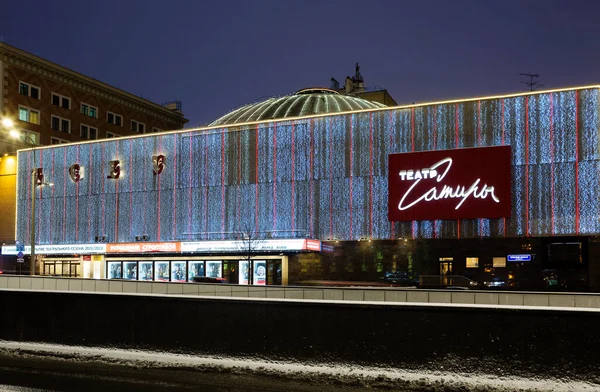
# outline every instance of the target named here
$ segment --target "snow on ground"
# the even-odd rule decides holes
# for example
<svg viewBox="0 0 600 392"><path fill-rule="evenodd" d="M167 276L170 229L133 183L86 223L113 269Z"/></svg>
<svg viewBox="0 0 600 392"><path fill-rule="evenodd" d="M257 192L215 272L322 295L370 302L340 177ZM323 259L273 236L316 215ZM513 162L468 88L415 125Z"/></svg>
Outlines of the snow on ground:
<svg viewBox="0 0 600 392"><path fill-rule="evenodd" d="M453 373L441 371L436 372L375 367L363 367L345 364L322 364L274 361L218 356L196 356L150 351L97 348L22 342L0 341L0 351L3 355L34 356L39 355L47 359L52 358L58 361L91 362L129 366L134 366L147 369L181 369L193 371L226 371L299 381L335 383L339 385L360 385L372 391L384 390L421 391L493 391L548 392L571 391L583 392L600 391L600 385L576 380L542 379L530 379L483 374Z"/></svg>

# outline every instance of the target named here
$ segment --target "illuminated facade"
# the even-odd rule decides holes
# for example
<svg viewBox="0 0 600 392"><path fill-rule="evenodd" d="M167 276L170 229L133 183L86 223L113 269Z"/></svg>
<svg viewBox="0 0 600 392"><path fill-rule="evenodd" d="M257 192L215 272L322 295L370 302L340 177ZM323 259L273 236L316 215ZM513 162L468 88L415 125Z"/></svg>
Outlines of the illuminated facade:
<svg viewBox="0 0 600 392"><path fill-rule="evenodd" d="M599 87L594 87L362 111L180 131L162 134L42 148L35 151L37 164L56 186L39 191L37 205L37 240L39 244L91 244L100 236L110 243L132 243L142 234L155 242L229 240L235 233L251 231L272 239L303 238L342 242L346 258L357 258L347 253L365 239L381 245L379 254L369 253L361 272L373 271L371 264L384 263L379 272L407 264L387 251L400 239L426 243L435 248L438 243L445 253L463 247L463 261L455 261L454 271L471 268L468 253L477 254L477 267L483 271L486 261L528 249L537 252L537 260L542 264L546 245L535 245L546 238L585 238L585 251L578 256L587 273L595 268L591 238L600 233L599 144ZM509 218L388 222L388 155L395 153L511 145L511 214ZM30 174L33 167L33 152L24 150L18 153L18 183L17 238L29 242ZM85 176L75 183L69 175L69 167L75 163L85 167ZM158 175L153 168L153 157L164 156L164 167ZM321 264L314 276L329 276ZM444 257L433 250L434 265ZM318 255L314 263L324 263L328 256ZM113 175L118 160L119 176ZM512 250L513 243L525 247Z"/></svg>
<svg viewBox="0 0 600 392"><path fill-rule="evenodd" d="M51 145L125 136L182 128L187 121L177 106L166 107L109 85L2 42L0 43L0 121L9 120L14 124L9 127L0 123L0 155L15 155L16 150L32 145ZM0 211L11 211L0 227L0 242L11 243L14 239L15 188L5 185L11 181L0 179L4 183L0 188ZM14 170L3 171L0 165L0 176L14 175ZM8 133L13 129L21 134L21 138L13 138Z"/></svg>

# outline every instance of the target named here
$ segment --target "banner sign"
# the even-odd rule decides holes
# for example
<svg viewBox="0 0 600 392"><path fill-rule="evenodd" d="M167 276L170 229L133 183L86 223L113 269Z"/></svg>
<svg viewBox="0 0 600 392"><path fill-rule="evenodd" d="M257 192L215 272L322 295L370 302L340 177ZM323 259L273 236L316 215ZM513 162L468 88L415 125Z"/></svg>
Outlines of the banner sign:
<svg viewBox="0 0 600 392"><path fill-rule="evenodd" d="M106 253L106 244L72 244L68 245L36 245L35 248L36 254L43 254L47 255L52 254L91 254ZM2 248L2 255L17 255L18 253L15 245L4 245ZM31 250L31 246L24 246L23 254L29 255Z"/></svg>
<svg viewBox="0 0 600 392"><path fill-rule="evenodd" d="M258 240L220 241L184 242L181 243L181 252L223 252L242 253L246 251L250 248L254 251L296 251L311 250L320 251L320 246L321 242L317 240L301 239L278 239Z"/></svg>
<svg viewBox="0 0 600 392"><path fill-rule="evenodd" d="M106 244L106 253L133 253L156 252L179 252L181 248L179 242L136 242L134 243L114 243Z"/></svg>
<svg viewBox="0 0 600 392"><path fill-rule="evenodd" d="M511 146L499 146L495 147L472 148L393 154L389 155L388 188L388 220L394 221L432 220L509 217L511 213Z"/></svg>

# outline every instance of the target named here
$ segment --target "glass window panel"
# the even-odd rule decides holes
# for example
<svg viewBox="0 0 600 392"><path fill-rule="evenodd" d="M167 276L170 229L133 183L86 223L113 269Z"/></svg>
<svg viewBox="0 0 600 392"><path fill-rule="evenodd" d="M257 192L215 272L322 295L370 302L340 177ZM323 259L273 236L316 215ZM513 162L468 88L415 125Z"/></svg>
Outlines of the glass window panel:
<svg viewBox="0 0 600 392"><path fill-rule="evenodd" d="M29 119L31 123L39 124L39 112L32 110L30 110L30 119Z"/></svg>
<svg viewBox="0 0 600 392"><path fill-rule="evenodd" d="M115 125L121 126L122 124L122 117L117 115L116 117L115 115Z"/></svg>
<svg viewBox="0 0 600 392"><path fill-rule="evenodd" d="M114 122L114 115L112 113L108 113L107 116L107 122L111 124L115 123Z"/></svg>
<svg viewBox="0 0 600 392"><path fill-rule="evenodd" d="M189 261L188 276L188 281L192 281L193 276L205 276L204 261Z"/></svg>
<svg viewBox="0 0 600 392"><path fill-rule="evenodd" d="M466 267L469 268L478 268L479 264L478 259L477 257L467 257L466 260Z"/></svg>
<svg viewBox="0 0 600 392"><path fill-rule="evenodd" d="M108 273L108 278L111 279L121 279L122 277L122 272L121 263L122 262L119 261L115 262L109 262L107 263Z"/></svg>
<svg viewBox="0 0 600 392"><path fill-rule="evenodd" d="M140 133L144 133L144 124L140 124L142 123L138 124L138 132Z"/></svg>
<svg viewBox="0 0 600 392"><path fill-rule="evenodd" d="M24 83L20 83L19 88L19 90L20 94L29 96L29 87L28 85Z"/></svg>
<svg viewBox="0 0 600 392"><path fill-rule="evenodd" d="M240 260L239 263L239 284L247 285L249 282L249 264L247 260Z"/></svg>
<svg viewBox="0 0 600 392"><path fill-rule="evenodd" d="M23 108L19 108L19 120L24 121L28 121L28 110Z"/></svg>
<svg viewBox="0 0 600 392"><path fill-rule="evenodd" d="M52 116L51 121L51 128L54 130L59 130L60 128L60 119L56 117Z"/></svg>
<svg viewBox="0 0 600 392"><path fill-rule="evenodd" d="M92 139L97 139L97 129L89 127L89 138Z"/></svg>
<svg viewBox="0 0 600 392"><path fill-rule="evenodd" d="M68 109L70 109L70 99L63 97L62 100L62 107Z"/></svg>
<svg viewBox="0 0 600 392"><path fill-rule="evenodd" d="M53 105L57 105L58 106L60 102L60 97L58 95L54 94L52 96L52 103Z"/></svg>
<svg viewBox="0 0 600 392"><path fill-rule="evenodd" d="M62 132L69 133L70 131L70 125L68 120L62 120L61 123L61 128Z"/></svg>
<svg viewBox="0 0 600 392"><path fill-rule="evenodd" d="M85 138L89 137L88 136L88 127L83 125L81 125L80 137Z"/></svg>
<svg viewBox="0 0 600 392"><path fill-rule="evenodd" d="M172 261L171 264L171 281L180 282L185 282L186 280L186 262L184 261Z"/></svg>
<svg viewBox="0 0 600 392"><path fill-rule="evenodd" d="M123 262L123 264L124 278L130 280L136 280L137 278L137 262L135 261L126 261L128 262Z"/></svg>
<svg viewBox="0 0 600 392"><path fill-rule="evenodd" d="M140 261L139 264L139 274L138 279L144 281L152 281L153 279L153 262L151 261Z"/></svg>
<svg viewBox="0 0 600 392"><path fill-rule="evenodd" d="M504 257L494 257L493 260L493 267L495 268L499 268L506 267L506 258Z"/></svg>
<svg viewBox="0 0 600 392"><path fill-rule="evenodd" d="M256 285L266 285L266 261L264 260L254 260L253 263L254 267L253 280L253 284Z"/></svg>
<svg viewBox="0 0 600 392"><path fill-rule="evenodd" d="M221 278L222 276L222 261L216 261L212 260L210 261L206 261L206 276L209 277Z"/></svg>
<svg viewBox="0 0 600 392"><path fill-rule="evenodd" d="M87 115L88 113L88 106L84 104L81 104L81 113Z"/></svg>
<svg viewBox="0 0 600 392"><path fill-rule="evenodd" d="M96 118L97 116L97 109L93 107L90 107L89 110L89 116Z"/></svg>
<svg viewBox="0 0 600 392"><path fill-rule="evenodd" d="M157 261L155 264L155 279L153 280L160 281L169 281L169 262L167 261Z"/></svg>
<svg viewBox="0 0 600 392"><path fill-rule="evenodd" d="M35 87L31 87L30 89L30 93L32 98L39 99L40 95L39 92L39 88Z"/></svg>

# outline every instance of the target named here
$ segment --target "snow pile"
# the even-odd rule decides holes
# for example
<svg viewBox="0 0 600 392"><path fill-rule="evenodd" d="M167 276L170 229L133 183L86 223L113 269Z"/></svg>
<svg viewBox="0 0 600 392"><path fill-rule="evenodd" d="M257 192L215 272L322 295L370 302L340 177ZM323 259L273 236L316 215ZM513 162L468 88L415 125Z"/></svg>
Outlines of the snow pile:
<svg viewBox="0 0 600 392"><path fill-rule="evenodd" d="M425 371L375 367L366 367L344 364L309 364L216 356L195 356L160 352L99 348L4 341L0 341L0 355L27 358L67 362L72 364L93 363L152 370L165 369L193 372L242 374L247 376L266 377L273 380L285 380L303 383L332 385L359 390L363 388L373 391L383 390L420 391L504 392L509 391L553 392L562 391L600 391L600 385L578 380L538 379L484 374L457 373L441 371Z"/></svg>

